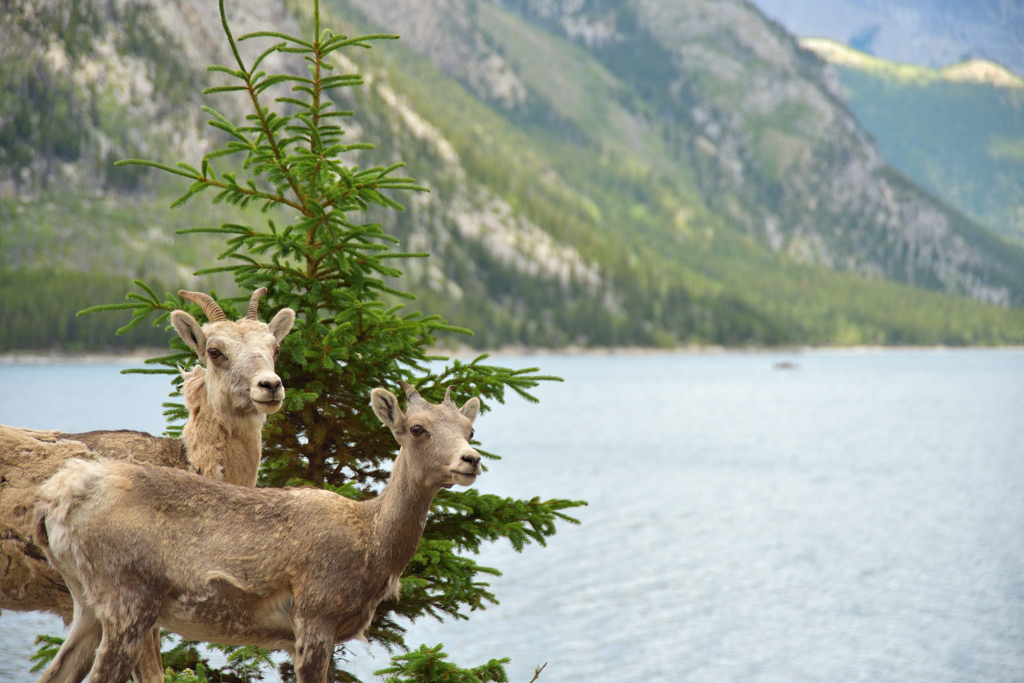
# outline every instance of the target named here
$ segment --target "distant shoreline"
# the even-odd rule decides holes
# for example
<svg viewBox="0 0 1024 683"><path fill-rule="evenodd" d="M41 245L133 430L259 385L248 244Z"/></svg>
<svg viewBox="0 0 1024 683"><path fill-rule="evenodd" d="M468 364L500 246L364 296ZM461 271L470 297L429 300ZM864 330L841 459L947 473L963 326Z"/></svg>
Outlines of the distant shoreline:
<svg viewBox="0 0 1024 683"><path fill-rule="evenodd" d="M1024 346L793 346L768 347L764 346L730 347L711 345L694 345L674 348L630 347L563 347L558 349L537 347L509 346L496 349L480 350L464 347L449 349L440 348L431 350L430 355L441 355L461 360L472 359L484 353L493 357L568 356L665 356L688 355L761 354L801 354L820 351L833 352L864 353L927 351L940 352L968 350L1019 351L1024 350ZM121 352L99 352L71 353L51 351L24 351L0 353L0 366L84 365L137 362L141 364L149 358L166 355L168 349L144 348Z"/></svg>
<svg viewBox="0 0 1024 683"><path fill-rule="evenodd" d="M51 351L21 351L0 353L0 366L29 365L88 364L105 364L122 361L126 362L131 361L143 362L149 358L167 355L168 349L146 348L117 352L92 352L74 353Z"/></svg>
<svg viewBox="0 0 1024 683"><path fill-rule="evenodd" d="M938 352L968 350L1024 350L1024 346L1015 345L995 346L900 345L805 346L743 346L694 345L670 348L638 347L634 346L614 347L564 347L557 349L513 346L490 350L478 350L469 348L447 349L436 349L437 354L460 359L472 358L485 353L495 357L510 356L634 356L641 355L660 356L693 355L758 354L801 354L811 352L835 352L868 353L895 351L931 351Z"/></svg>

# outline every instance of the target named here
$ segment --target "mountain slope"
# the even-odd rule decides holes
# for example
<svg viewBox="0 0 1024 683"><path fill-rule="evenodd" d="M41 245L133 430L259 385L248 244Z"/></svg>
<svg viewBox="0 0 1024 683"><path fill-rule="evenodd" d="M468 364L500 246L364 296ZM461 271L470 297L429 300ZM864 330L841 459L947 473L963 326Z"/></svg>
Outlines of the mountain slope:
<svg viewBox="0 0 1024 683"><path fill-rule="evenodd" d="M824 39L807 39L800 42L832 63L840 76L845 97L860 122L872 134L885 158L905 175L995 233L1020 243L1024 238L1024 79L995 64L976 60L936 70L881 60Z"/></svg>
<svg viewBox="0 0 1024 683"><path fill-rule="evenodd" d="M792 38L743 2L618 2L546 3L521 0L505 3L542 26L572 39L577 26L606 26L605 38L575 38L609 69L646 96L662 118L672 117L681 137L680 159L698 170L698 189L709 206L733 218L736 224L797 259L995 301L1021 301L1022 255L985 235L963 217L918 190L889 169L840 99L838 87L821 62L801 49Z"/></svg>
<svg viewBox="0 0 1024 683"><path fill-rule="evenodd" d="M676 93L663 87L678 75L669 53L647 34L640 51L594 52L604 35L600 23L583 19L561 37L493 3L465 2L359 5L339 0L323 4L328 24L350 33L374 30L374 18L407 33L401 42L347 55L338 66L365 74L367 85L347 93L342 104L357 114L345 124L353 140L378 142L378 149L352 155L362 167L405 159L410 175L430 187L431 193L401 198L406 212L367 215L401 238L405 249L430 251L434 258L412 262L401 285L415 290L421 307L476 329L478 345L749 343L976 343L1024 340L1024 314L821 268L821 250L803 249L781 216L801 213L788 196L778 196L780 244L763 225L765 175L744 156L748 139L721 124L716 109L698 126L691 109L679 109L679 96L711 97L684 82ZM241 219L228 211L193 202L186 212L163 212L175 180L153 175L119 179L107 160L127 155L195 163L217 141L196 112L203 101L236 118L245 108L229 96L200 98L195 84L210 84L202 65L230 62L212 3L184 0L109 5L78 0L48 14L47 4L27 3L3 20L4 44L26 46L10 53L27 62L21 71L3 71L15 91L33 96L33 80L54 84L55 95L32 101L46 115L37 119L0 116L0 132L21 124L17 135L0 134L0 212L0 259L6 268L39 268L50 258L68 270L103 270L119 255L118 271L158 278L173 288L197 265L209 266L210 242L171 236L173 227ZM916 268L928 278L914 281L993 300L1012 299L1017 291L984 256L977 243L964 241L962 263L928 252ZM269 25L293 33L308 21L306 6L265 0L228 8L237 33ZM856 253L838 266L858 272L885 273L872 259ZM66 150L47 143L55 130L69 132ZM902 255L875 244L880 254L905 266ZM0 96L0 111L15 111L18 102ZM20 161L11 151L27 140L28 155ZM125 40L143 29L152 41ZM211 281L190 279L190 287L209 288ZM816 148L811 128L800 143ZM936 263L946 264L945 280L936 275ZM620 58L644 73L636 79ZM944 215L929 198L922 205ZM717 88L710 74L702 87ZM909 184L899 191L919 197Z"/></svg>

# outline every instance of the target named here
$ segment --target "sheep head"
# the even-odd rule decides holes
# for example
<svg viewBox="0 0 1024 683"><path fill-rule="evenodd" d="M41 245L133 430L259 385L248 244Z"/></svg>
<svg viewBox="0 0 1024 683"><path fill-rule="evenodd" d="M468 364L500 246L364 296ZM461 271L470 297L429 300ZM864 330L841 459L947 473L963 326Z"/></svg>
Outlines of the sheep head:
<svg viewBox="0 0 1024 683"><path fill-rule="evenodd" d="M295 312L289 308L281 309L269 323L260 322L257 315L258 303L267 288L261 288L252 293L247 316L237 321L229 321L220 306L207 294L180 290L179 295L199 304L210 321L201 326L190 314L182 310L174 311L171 316L172 325L180 337L196 354L199 360L206 368L206 382L207 394L216 409L232 413L256 412L262 414L270 414L279 410L283 402L285 391L281 379L273 370L280 351L280 343L290 330L295 320Z"/></svg>
<svg viewBox="0 0 1024 683"><path fill-rule="evenodd" d="M421 398L416 390L402 381L401 385L409 399L406 412L402 411L396 397L390 392L382 388L374 389L371 395L371 405L376 415L392 432L401 449L399 458L405 458L408 465L417 472L417 478L426 485L449 488L455 484L466 486L473 484L482 471L479 454L469 443L473 435L472 425L478 414L480 404L477 398L470 398L460 409L450 400L450 387L442 404L434 405Z"/></svg>

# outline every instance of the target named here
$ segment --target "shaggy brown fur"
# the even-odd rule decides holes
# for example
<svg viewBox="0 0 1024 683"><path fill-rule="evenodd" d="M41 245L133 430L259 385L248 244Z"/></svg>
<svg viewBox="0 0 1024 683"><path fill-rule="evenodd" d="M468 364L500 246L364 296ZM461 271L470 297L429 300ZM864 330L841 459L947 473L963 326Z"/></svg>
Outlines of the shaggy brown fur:
<svg viewBox="0 0 1024 683"><path fill-rule="evenodd" d="M121 683L142 654L148 630L155 625L173 630L186 638L228 644L255 644L292 653L298 683L324 683L335 643L361 637L381 599L397 596L401 573L417 549L431 501L441 487L472 484L481 471L479 454L468 444L480 403L473 398L460 410L449 400L435 407L407 388L411 401L405 415L394 396L381 388L372 392L372 407L401 445L389 483L380 496L361 503L318 489L254 489L238 487L170 469L105 460L93 463L75 459L42 486L35 519L35 538L62 573L75 599L75 617L69 636L39 683L79 682L88 672L90 683Z"/></svg>
<svg viewBox="0 0 1024 683"><path fill-rule="evenodd" d="M43 611L55 613L69 623L72 613L72 600L59 574L48 565L44 553L32 540L32 518L40 484L54 474L71 458L95 459L101 457L128 459L181 469L189 467L184 445L179 439L161 438L134 431L102 431L74 434L0 426L0 607L22 611Z"/></svg>
<svg viewBox="0 0 1024 683"><path fill-rule="evenodd" d="M133 431L102 431L74 434L0 426L0 609L51 612L71 622L73 600L60 574L47 564L43 550L32 541L32 514L41 484L71 459L95 460L101 457L189 470L236 485L255 486L261 456L262 430L267 414L280 409L285 390L273 367L279 344L294 322L294 311L283 308L268 325L255 318L257 300L266 290L261 288L251 298L249 317L229 322L209 296L183 291L181 296L201 300L207 314L220 320L201 326L184 310L172 313L174 327L210 370L200 365L182 375L185 381L182 391L189 414L182 441ZM163 683L158 631L135 676L140 682Z"/></svg>
<svg viewBox="0 0 1024 683"><path fill-rule="evenodd" d="M206 369L197 364L190 372L182 372L184 383L181 390L190 415L182 434L184 442L189 445L188 453L191 469L201 475L243 486L255 486L257 479L262 450L262 428L266 419L263 414L255 412L223 420L209 400L206 383Z"/></svg>

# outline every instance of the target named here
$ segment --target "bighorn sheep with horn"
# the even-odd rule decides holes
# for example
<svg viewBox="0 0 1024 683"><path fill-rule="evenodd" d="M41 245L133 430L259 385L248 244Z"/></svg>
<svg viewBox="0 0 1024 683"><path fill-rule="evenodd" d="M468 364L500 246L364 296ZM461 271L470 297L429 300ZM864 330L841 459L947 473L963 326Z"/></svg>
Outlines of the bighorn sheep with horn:
<svg viewBox="0 0 1024 683"><path fill-rule="evenodd" d="M281 379L273 371L280 349L280 343L295 321L295 312L288 308L283 309L268 323L259 322L257 311L259 299L268 290L261 288L252 293L246 317L231 322L212 298L207 294L181 291L180 295L199 304L209 321L204 327L185 311L174 311L170 317L173 327L186 344L195 351L201 363L189 373L183 373L185 380L182 391L190 415L182 434L191 467L199 474L244 486L255 486L262 452L262 428L268 415L280 410L285 393Z"/></svg>
<svg viewBox="0 0 1024 683"><path fill-rule="evenodd" d="M257 320L258 299L268 291L263 287L252 294L246 318L230 322L223 311L209 295L181 290L180 296L198 303L210 321L203 327L184 310L173 311L170 319L176 331L204 365L182 373L185 380L182 390L189 416L181 441L132 431L102 431L74 434L0 426L0 609L52 612L64 618L66 623L72 618L73 601L59 574L47 564L43 551L32 541L32 513L41 484L72 458L97 458L130 459L194 472L230 483L250 487L255 486L262 449L262 428L268 414L278 411L285 395L281 381L273 370L280 342L292 327L295 315L291 309L282 309L269 324ZM147 651L136 677L151 683L163 682L158 638Z"/></svg>
<svg viewBox="0 0 1024 683"><path fill-rule="evenodd" d="M473 397L458 409L447 394L442 405L428 404L411 386L402 383L409 400L405 414L394 395L380 387L371 393L371 407L401 445L388 484L380 495L362 503L316 488L247 489L173 470L112 460L72 460L43 486L35 515L35 539L64 577L74 597L74 619L68 637L39 683L80 682L88 672L90 683L122 683L139 658L153 624L192 639L228 644L254 644L288 651L293 657L298 683L325 683L335 643L361 637L381 600L398 595L400 575L416 551L432 499L441 487L472 484L480 473L480 455L469 445L480 402Z"/></svg>

